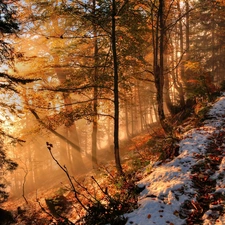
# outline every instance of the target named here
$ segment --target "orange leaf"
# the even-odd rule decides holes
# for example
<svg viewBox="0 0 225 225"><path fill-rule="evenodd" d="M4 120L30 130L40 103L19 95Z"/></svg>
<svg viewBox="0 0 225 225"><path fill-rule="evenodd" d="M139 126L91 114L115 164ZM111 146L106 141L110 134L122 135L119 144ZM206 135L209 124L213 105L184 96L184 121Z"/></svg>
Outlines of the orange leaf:
<svg viewBox="0 0 225 225"><path fill-rule="evenodd" d="M194 84L200 83L199 80L192 79L191 81L191 79L186 82Z"/></svg>
<svg viewBox="0 0 225 225"><path fill-rule="evenodd" d="M147 218L150 219L151 218L151 214L148 214Z"/></svg>

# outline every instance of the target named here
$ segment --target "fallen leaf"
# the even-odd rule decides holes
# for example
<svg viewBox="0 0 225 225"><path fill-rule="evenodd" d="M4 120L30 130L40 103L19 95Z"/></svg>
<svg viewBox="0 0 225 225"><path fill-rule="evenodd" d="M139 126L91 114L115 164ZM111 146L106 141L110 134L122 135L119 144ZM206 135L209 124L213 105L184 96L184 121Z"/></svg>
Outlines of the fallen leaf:
<svg viewBox="0 0 225 225"><path fill-rule="evenodd" d="M151 218L151 214L148 214L147 218L150 219Z"/></svg>

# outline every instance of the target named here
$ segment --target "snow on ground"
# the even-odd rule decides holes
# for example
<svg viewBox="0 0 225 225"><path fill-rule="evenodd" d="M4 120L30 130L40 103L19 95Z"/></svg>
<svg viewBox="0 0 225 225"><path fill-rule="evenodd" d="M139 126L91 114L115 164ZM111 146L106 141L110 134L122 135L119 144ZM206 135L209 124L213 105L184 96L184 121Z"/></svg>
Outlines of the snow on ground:
<svg viewBox="0 0 225 225"><path fill-rule="evenodd" d="M179 143L180 147L179 152L179 156L175 158L171 161L163 164L155 163L150 174L138 183L139 186L145 186L145 188L140 195L139 200L139 207L131 213L125 215L128 219L126 225L150 225L154 224L159 225L172 225L193 224L188 219L187 215L191 215L191 211L197 210L201 210L197 202L196 198L201 195L193 184L193 174L191 173L193 166L199 165L203 162L207 154L207 148L210 148L210 143L215 140L215 136L220 134L221 130L225 130L225 96L221 96L211 108L208 114L209 119L205 121L203 126L199 128L193 129L184 134L183 140ZM225 195L225 176L221 176L221 174L225 173L225 145L223 142L219 148L223 148L222 160L216 173L210 174L210 178L218 178L220 175L220 179L216 179L215 192L219 192ZM204 212L202 217L204 225L219 224L225 224L225 219L223 216L217 217L212 223L212 208L214 207L209 206L209 209ZM192 204L192 207L187 208L187 203ZM208 171L204 171L205 174Z"/></svg>

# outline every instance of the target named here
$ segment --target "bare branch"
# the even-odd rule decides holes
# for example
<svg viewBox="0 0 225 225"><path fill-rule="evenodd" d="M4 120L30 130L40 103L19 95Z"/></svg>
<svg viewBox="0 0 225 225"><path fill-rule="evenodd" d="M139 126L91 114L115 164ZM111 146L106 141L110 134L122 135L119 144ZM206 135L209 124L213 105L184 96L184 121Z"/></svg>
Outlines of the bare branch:
<svg viewBox="0 0 225 225"><path fill-rule="evenodd" d="M78 196L79 193L77 191L74 185L67 169L65 165L63 167L59 162L54 156L51 150L53 147L53 145L47 142L46 143L47 147L51 156L56 163L62 170L66 175L69 181L73 191L75 195L76 200L77 200L82 207L87 211L88 211L88 209L81 201Z"/></svg>
<svg viewBox="0 0 225 225"><path fill-rule="evenodd" d="M48 130L54 134L61 139L65 141L69 144L75 149L80 152L81 152L81 148L77 145L69 140L59 133L55 131L55 130L51 128L41 120L37 113L36 113L34 109L29 109L31 112L35 117L40 124Z"/></svg>

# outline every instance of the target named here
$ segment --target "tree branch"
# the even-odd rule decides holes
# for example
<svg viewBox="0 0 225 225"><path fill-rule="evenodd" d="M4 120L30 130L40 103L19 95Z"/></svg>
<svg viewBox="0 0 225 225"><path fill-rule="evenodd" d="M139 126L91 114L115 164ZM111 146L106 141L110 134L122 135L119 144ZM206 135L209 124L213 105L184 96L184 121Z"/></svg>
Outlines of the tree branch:
<svg viewBox="0 0 225 225"><path fill-rule="evenodd" d="M65 141L69 144L75 149L79 152L81 152L81 148L77 145L69 140L59 133L55 131L55 130L51 128L41 120L37 113L36 113L34 109L29 109L30 111L34 116L40 124L52 133L54 134L61 139Z"/></svg>

